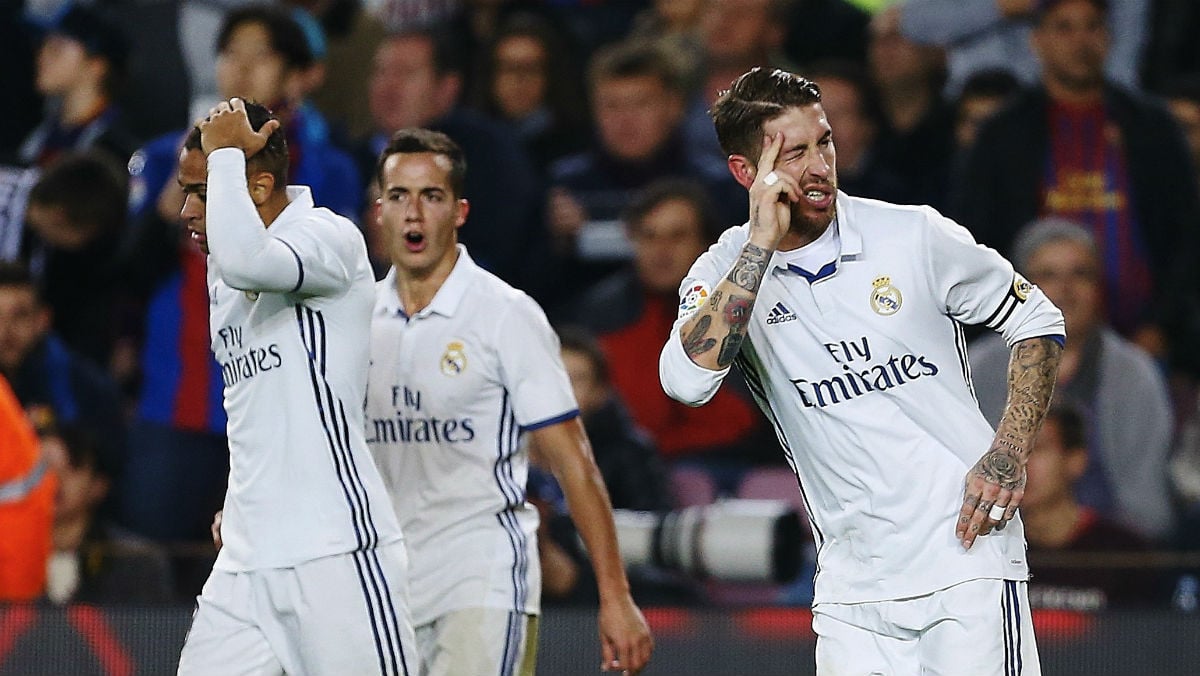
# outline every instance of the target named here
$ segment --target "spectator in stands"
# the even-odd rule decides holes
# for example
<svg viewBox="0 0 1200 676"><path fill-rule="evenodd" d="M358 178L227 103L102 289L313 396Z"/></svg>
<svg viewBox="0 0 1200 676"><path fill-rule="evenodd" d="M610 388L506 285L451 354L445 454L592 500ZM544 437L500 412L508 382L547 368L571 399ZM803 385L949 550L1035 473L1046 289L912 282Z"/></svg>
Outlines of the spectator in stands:
<svg viewBox="0 0 1200 676"><path fill-rule="evenodd" d="M1102 272L1109 321L1115 329L1159 357L1172 350L1175 367L1200 369L1193 327L1187 324L1200 284L1200 268L1191 263L1198 254L1191 235L1200 217L1200 200L1194 183L1179 181L1193 172L1183 136L1167 111L1104 79L1103 65L1109 42L1104 0L1052 0L1041 4L1032 38L1043 67L1041 85L1025 91L981 128L953 190L952 212L984 244L1010 254L1015 231L1039 215L1057 215L1076 220L1093 232L1104 264Z"/></svg>
<svg viewBox="0 0 1200 676"><path fill-rule="evenodd" d="M1040 13L1048 6L1057 4L1057 0L907 0L901 7L901 30L914 42L939 46L947 50L949 74L946 90L947 97L957 97L965 81L977 71L993 68L1009 68L1024 84L1031 85L1038 81L1038 54L1030 46L1031 28L1041 21ZM1107 12L1107 27L1113 37L1112 47L1102 65L1107 79L1128 88L1136 88L1139 82L1140 68L1148 30L1150 0L1096 0Z"/></svg>
<svg viewBox="0 0 1200 676"><path fill-rule="evenodd" d="M629 243L624 240L619 223L620 214L640 189L663 177L690 178L701 182L709 192L720 223L727 225L744 220L746 198L724 168L724 162L696 152L683 136L682 123L686 100L685 77L676 58L663 43L634 41L614 44L594 54L588 77L597 138L590 150L557 161L550 169L552 187L548 205L549 225L557 259L564 269L561 290L579 291L617 268L630 254Z"/></svg>
<svg viewBox="0 0 1200 676"><path fill-rule="evenodd" d="M115 469L108 465L95 437L78 427L62 426L43 440L45 459L58 478L58 496L54 511L53 550L47 565L46 597L53 603L164 603L172 600L167 556L152 544L126 536L114 529L100 514L100 505L104 503L112 485Z"/></svg>
<svg viewBox="0 0 1200 676"><path fill-rule="evenodd" d="M318 21L327 41L327 50L324 60L326 74L320 86L310 93L312 101L337 131L355 139L370 132L371 124L368 97L368 83L375 51L386 36L382 23L365 9L361 0L287 0L287 4L308 11ZM369 175L360 177L367 181Z"/></svg>
<svg viewBox="0 0 1200 676"><path fill-rule="evenodd" d="M839 188L853 195L908 204L916 199L914 191L908 190L900 175L882 162L880 154L880 132L884 124L876 89L864 68L852 62L836 62L828 61L814 64L805 71L805 75L819 84L822 94L821 103L827 119L837 138Z"/></svg>
<svg viewBox="0 0 1200 676"><path fill-rule="evenodd" d="M36 73L36 85L39 92L47 100L48 108L42 122L25 140L19 150L19 160L26 165L46 167L64 152L94 148L111 154L122 166L136 148L137 142L124 126L114 101L125 70L129 49L128 39L117 24L99 9L78 3L68 3L64 12L44 27L46 34L38 50Z"/></svg>
<svg viewBox="0 0 1200 676"><path fill-rule="evenodd" d="M484 66L483 81L476 96L478 108L508 125L522 142L534 166L543 176L553 161L584 149L588 134L585 101L571 50L547 20L537 14L516 14L503 25L490 49Z"/></svg>
<svg viewBox="0 0 1200 676"><path fill-rule="evenodd" d="M701 184L679 179L665 179L649 185L628 207L623 218L633 249L633 262L589 291L573 306L572 319L596 333L608 361L612 387L628 406L636 424L648 432L668 464L691 463L709 470L720 487L731 491L744 467L753 462L779 458L776 444L761 438L762 426L747 397L736 391L738 386L721 388L705 409L690 408L667 397L658 381L657 355L644 347L668 334L677 314L679 285L694 260L715 240L722 227L714 220L710 198Z"/></svg>
<svg viewBox="0 0 1200 676"><path fill-rule="evenodd" d="M46 562L51 549L51 531L57 482L41 456L37 434L4 377L0 374L0 450L0 524L0 602L30 602L43 594L46 578Z"/></svg>
<svg viewBox="0 0 1200 676"><path fill-rule="evenodd" d="M1057 217L1037 220L1019 235L1014 250L1014 266L1063 311L1069 337L1060 362L1055 395L1081 407L1091 434L1089 468L1075 486L1080 502L1110 519L1141 534L1149 540L1164 540L1170 533L1175 520L1167 482L1167 465L1174 422L1168 392L1161 371L1148 354L1113 331L1105 324L1101 259L1088 229ZM1004 407L1002 391L1008 360L1008 348L996 336L985 336L971 345L972 380L982 412L996 426Z"/></svg>
<svg viewBox="0 0 1200 676"><path fill-rule="evenodd" d="M955 151L959 159L974 143L979 127L1009 100L1021 87L1016 78L1010 71L1002 69L987 69L975 73L967 79L955 103L954 124Z"/></svg>
<svg viewBox="0 0 1200 676"><path fill-rule="evenodd" d="M609 381L607 357L591 332L579 326L562 326L558 330L564 364L580 409L591 446L614 509L664 513L673 507L664 464L647 435L635 425ZM535 464L530 467L529 493L542 518L539 527L539 557L542 562L544 600L560 604L592 604L596 602L593 574L566 508L565 499L551 474ZM633 593L640 603L674 604L695 602L698 593L693 584L673 574L647 566L637 566L628 571Z"/></svg>
<svg viewBox="0 0 1200 676"><path fill-rule="evenodd" d="M1027 482L1020 510L1024 523L1030 558L1029 600L1032 607L1090 611L1133 606L1148 606L1161 601L1152 571L1093 565L1100 562L1083 557L1147 550L1146 542L1134 532L1107 519L1095 510L1080 503L1075 496L1076 483L1085 473L1090 458L1083 416L1074 408L1060 403L1051 406L1039 432L1027 466ZM1079 554L1079 558L1047 557L1050 553Z"/></svg>
<svg viewBox="0 0 1200 676"><path fill-rule="evenodd" d="M939 48L915 43L904 36L900 29L901 5L891 5L875 15L871 20L867 63L873 84L878 92L882 122L877 143L879 163L904 181L903 194L893 201L911 204L927 204L941 209L945 204L951 161L953 155L952 112L941 96L945 75L944 51ZM838 133L839 177L843 166L841 156L843 135ZM848 193L869 196L850 188Z"/></svg>
<svg viewBox="0 0 1200 676"><path fill-rule="evenodd" d="M417 126L447 133L461 145L470 166L463 195L473 204L470 224L459 232L460 241L469 247L475 261L507 282L538 297L541 285L540 266L528 264L538 258L536 252L544 239L541 217L542 193L534 169L516 135L482 114L459 105L464 85L462 54L454 36L444 26L389 35L376 52L370 83L370 106L374 122L374 132L358 144L357 155L361 167L373 175L377 158L395 130ZM368 246L374 260L386 270L387 249L381 246L368 218Z"/></svg>
<svg viewBox="0 0 1200 676"><path fill-rule="evenodd" d="M87 431L95 441L97 452L112 474L120 467L124 457L124 428L118 388L105 371L70 348L51 329L51 311L43 302L32 279L24 265L0 263L0 373L6 377L22 406L43 426L73 426Z"/></svg>
<svg viewBox="0 0 1200 676"><path fill-rule="evenodd" d="M41 289L46 304L52 312L52 323L57 334L71 347L104 368L108 367L117 328L114 317L121 289L117 258L120 240L125 236L127 195L125 174L109 155L90 151L62 155L44 170L30 191L25 217L28 228L23 238L24 259Z"/></svg>

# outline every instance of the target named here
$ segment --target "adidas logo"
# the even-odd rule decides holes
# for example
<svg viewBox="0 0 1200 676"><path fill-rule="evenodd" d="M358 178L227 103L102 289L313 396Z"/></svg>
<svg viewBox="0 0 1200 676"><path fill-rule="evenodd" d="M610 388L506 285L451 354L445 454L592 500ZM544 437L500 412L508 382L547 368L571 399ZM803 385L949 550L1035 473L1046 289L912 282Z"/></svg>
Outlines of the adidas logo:
<svg viewBox="0 0 1200 676"><path fill-rule="evenodd" d="M797 316L779 301L770 309L766 322L769 326L797 320Z"/></svg>

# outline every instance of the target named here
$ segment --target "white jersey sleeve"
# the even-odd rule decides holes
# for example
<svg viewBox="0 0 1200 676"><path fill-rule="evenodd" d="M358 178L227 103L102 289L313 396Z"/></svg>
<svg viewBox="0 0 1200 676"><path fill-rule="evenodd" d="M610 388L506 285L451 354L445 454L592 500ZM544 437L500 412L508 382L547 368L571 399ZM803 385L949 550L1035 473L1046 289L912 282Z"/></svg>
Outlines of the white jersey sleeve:
<svg viewBox="0 0 1200 676"><path fill-rule="evenodd" d="M1042 336L1065 336L1064 320L1061 313L1040 290L1015 271L1011 263L994 250L977 244L967 229L925 206L929 227L924 229L927 267L930 285L945 301L946 314L964 324L982 324L1002 334L1009 347L1022 340Z"/></svg>
<svg viewBox="0 0 1200 676"><path fill-rule="evenodd" d="M310 219L303 228L293 229L285 238L273 235L264 225L247 190L245 154L238 148L222 148L209 153L206 217L208 245L222 280L233 288L246 291L296 293L311 296L337 295L351 284L354 253L348 245L345 233L338 232L338 219Z"/></svg>
<svg viewBox="0 0 1200 676"><path fill-rule="evenodd" d="M748 238L748 226L743 225L728 229L707 251L698 258L681 284L679 291L680 301L678 316L660 354L659 367L661 385L668 396L689 406L702 406L714 396L730 369L712 370L697 365L685 352L680 331L683 324L708 301L713 289L726 275Z"/></svg>
<svg viewBox="0 0 1200 676"><path fill-rule="evenodd" d="M508 306L509 311L496 322L497 330L495 345L498 355L500 377L512 400L517 424L524 430L533 430L573 418L580 413L561 357L560 344L543 311L530 297L523 295Z"/></svg>

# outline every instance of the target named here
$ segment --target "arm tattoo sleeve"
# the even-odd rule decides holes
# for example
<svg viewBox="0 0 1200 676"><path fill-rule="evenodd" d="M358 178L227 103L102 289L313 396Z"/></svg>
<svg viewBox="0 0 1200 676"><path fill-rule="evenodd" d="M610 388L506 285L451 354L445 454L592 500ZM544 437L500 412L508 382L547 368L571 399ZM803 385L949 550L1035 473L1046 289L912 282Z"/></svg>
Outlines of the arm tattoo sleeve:
<svg viewBox="0 0 1200 676"><path fill-rule="evenodd" d="M766 269L770 256L768 251L751 243L747 243L727 277L729 281L741 288L753 293L757 291Z"/></svg>
<svg viewBox="0 0 1200 676"><path fill-rule="evenodd" d="M712 314L705 314L699 317L696 324L686 337L684 341L684 350L690 356L695 356L707 352L713 348L717 342L715 338L706 338L705 335L708 331L712 322Z"/></svg>
<svg viewBox="0 0 1200 676"><path fill-rule="evenodd" d="M1023 486L1025 481L1024 465L1051 399L1062 347L1047 336L1021 341L1014 346L1008 372L1008 401L991 447L975 467L985 479L1010 490Z"/></svg>

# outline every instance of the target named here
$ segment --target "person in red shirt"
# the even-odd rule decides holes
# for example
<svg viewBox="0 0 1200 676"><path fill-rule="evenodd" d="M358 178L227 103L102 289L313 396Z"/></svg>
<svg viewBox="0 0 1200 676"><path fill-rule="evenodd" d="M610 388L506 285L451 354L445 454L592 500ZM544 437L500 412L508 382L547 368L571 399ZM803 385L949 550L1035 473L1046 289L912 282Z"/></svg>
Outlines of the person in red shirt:
<svg viewBox="0 0 1200 676"><path fill-rule="evenodd" d="M658 353L645 347L662 341L670 332L678 311L678 289L692 262L714 241L719 233L707 195L698 183L684 179L664 179L650 185L634 199L623 218L633 250L632 264L591 288L572 310L573 320L594 331L609 362L612 386L628 406L636 424L648 432L668 463L695 462L717 471L716 481L730 489L737 478L737 469L767 458L781 458L776 446L766 435L740 380L718 392L705 409L692 408L668 398L658 382Z"/></svg>

